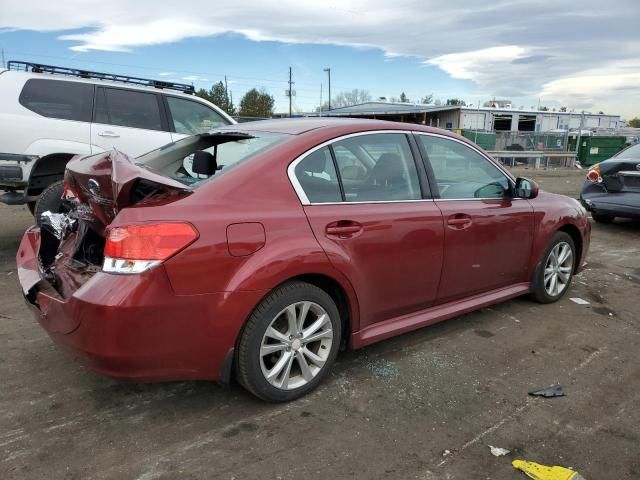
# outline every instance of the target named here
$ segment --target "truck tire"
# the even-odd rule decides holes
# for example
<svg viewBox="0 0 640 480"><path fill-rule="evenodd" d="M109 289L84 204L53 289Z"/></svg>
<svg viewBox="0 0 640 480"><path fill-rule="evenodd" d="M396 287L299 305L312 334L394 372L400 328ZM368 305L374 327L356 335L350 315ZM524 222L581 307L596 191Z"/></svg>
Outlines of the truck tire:
<svg viewBox="0 0 640 480"><path fill-rule="evenodd" d="M58 181L50 185L43 190L35 204L34 216L38 225L40 225L40 218L43 213L50 210L53 213L61 213L66 210L64 207L62 199L63 191L63 181Z"/></svg>

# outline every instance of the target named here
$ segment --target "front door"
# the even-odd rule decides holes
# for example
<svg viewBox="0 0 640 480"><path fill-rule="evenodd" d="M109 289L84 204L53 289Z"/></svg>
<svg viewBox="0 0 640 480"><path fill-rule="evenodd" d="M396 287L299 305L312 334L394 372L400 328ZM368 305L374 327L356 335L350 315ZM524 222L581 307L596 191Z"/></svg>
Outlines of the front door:
<svg viewBox="0 0 640 480"><path fill-rule="evenodd" d="M372 324L425 308L431 305L436 297L441 267L443 243L443 226L440 211L421 186L415 161L406 135L402 133L378 133L360 135L337 141L313 152L295 166L295 175L306 196L304 209L316 237L334 266L347 277L357 292L360 311L360 329Z"/></svg>
<svg viewBox="0 0 640 480"><path fill-rule="evenodd" d="M445 235L445 244L443 268L437 302L444 303L463 297L527 281L526 274L531 254L534 218L533 209L528 200L512 198L513 184L502 170L487 158L465 143L442 136L417 134L416 138L432 172L433 189L438 191L436 203L443 215Z"/></svg>
<svg viewBox="0 0 640 480"><path fill-rule="evenodd" d="M162 99L159 94L128 89L99 87L96 96L96 104L94 121L91 126L91 144L107 151L115 148L132 157L136 157L142 154L160 147L171 142L172 138L167 126L167 121L163 112Z"/></svg>

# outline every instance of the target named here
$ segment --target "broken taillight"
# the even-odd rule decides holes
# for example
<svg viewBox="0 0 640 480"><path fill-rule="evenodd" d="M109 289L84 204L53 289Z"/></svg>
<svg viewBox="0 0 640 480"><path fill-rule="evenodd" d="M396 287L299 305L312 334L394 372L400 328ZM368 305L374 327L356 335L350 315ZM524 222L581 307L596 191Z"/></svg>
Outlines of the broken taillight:
<svg viewBox="0 0 640 480"><path fill-rule="evenodd" d="M597 163L588 171L587 175L587 179L593 183L598 183L602 182L602 179L600 167Z"/></svg>
<svg viewBox="0 0 640 480"><path fill-rule="evenodd" d="M155 224L144 224L116 227L109 230L105 245L103 271L114 273L139 273L149 269L161 263L177 253L195 241L198 237L198 233L192 225L187 223L159 223Z"/></svg>

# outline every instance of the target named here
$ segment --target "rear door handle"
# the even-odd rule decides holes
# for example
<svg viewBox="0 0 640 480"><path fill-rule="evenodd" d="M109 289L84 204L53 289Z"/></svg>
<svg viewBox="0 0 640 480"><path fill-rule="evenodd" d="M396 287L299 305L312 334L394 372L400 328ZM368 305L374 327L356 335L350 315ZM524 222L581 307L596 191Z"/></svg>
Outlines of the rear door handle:
<svg viewBox="0 0 640 480"><path fill-rule="evenodd" d="M104 137L117 138L120 136L114 132L110 131L106 131L98 133L98 136Z"/></svg>
<svg viewBox="0 0 640 480"><path fill-rule="evenodd" d="M450 228L457 229L464 229L469 227L472 223L471 217L465 214L457 214L450 216L447 220L447 224Z"/></svg>
<svg viewBox="0 0 640 480"><path fill-rule="evenodd" d="M354 236L363 231L362 225L357 222L346 220L340 220L342 221L333 222L327 225L325 229L325 234L333 236L337 236L340 238L349 238Z"/></svg>

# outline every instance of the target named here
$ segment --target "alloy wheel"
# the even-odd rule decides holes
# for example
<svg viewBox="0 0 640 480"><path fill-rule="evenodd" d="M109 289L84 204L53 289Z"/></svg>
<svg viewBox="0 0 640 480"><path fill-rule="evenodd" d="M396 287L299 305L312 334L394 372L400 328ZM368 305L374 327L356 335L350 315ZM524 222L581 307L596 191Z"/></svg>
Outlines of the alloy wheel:
<svg viewBox="0 0 640 480"><path fill-rule="evenodd" d="M546 261L544 272L544 286L548 295L555 297L561 294L569 284L573 268L573 254L571 246L565 242L558 242L552 249Z"/></svg>
<svg viewBox="0 0 640 480"><path fill-rule="evenodd" d="M331 320L326 310L315 302L303 301L291 304L277 314L267 328L263 336L260 348L260 363L262 372L266 380L275 387L284 390L291 390L304 386L309 382L321 371L330 355L333 341L333 333Z"/></svg>

